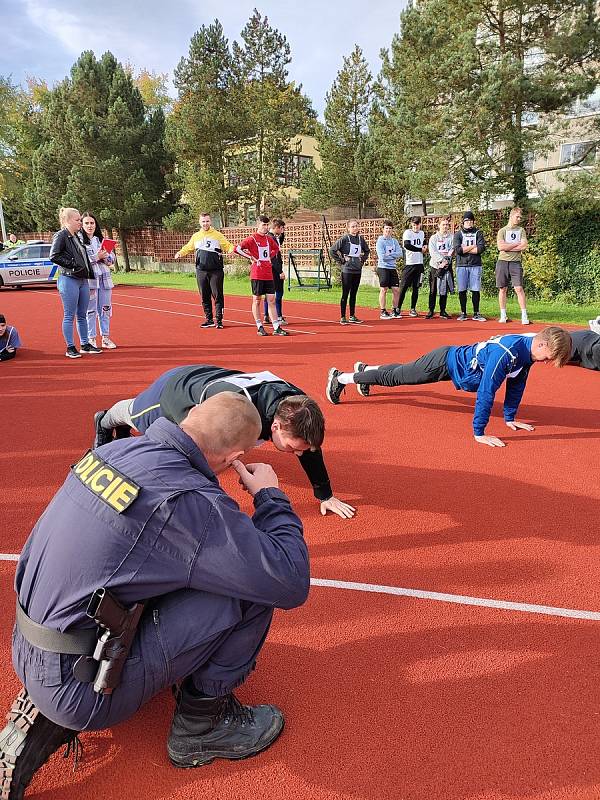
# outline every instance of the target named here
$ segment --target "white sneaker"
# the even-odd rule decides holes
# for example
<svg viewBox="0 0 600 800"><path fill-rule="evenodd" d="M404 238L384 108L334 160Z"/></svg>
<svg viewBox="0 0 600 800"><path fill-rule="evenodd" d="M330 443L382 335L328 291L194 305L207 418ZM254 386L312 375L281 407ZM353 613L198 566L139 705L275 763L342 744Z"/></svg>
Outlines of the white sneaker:
<svg viewBox="0 0 600 800"><path fill-rule="evenodd" d="M521 324L524 325L529 325L531 324L530 320L526 317L521 319Z"/></svg>
<svg viewBox="0 0 600 800"><path fill-rule="evenodd" d="M97 347L97 338L89 338L89 344L94 345L92 346Z"/></svg>
<svg viewBox="0 0 600 800"><path fill-rule="evenodd" d="M116 349L117 345L108 337L103 335L102 340L102 348L107 349Z"/></svg>
<svg viewBox="0 0 600 800"><path fill-rule="evenodd" d="M590 330L591 330L595 333L600 335L600 316L599 316L594 320L590 320L589 323Z"/></svg>

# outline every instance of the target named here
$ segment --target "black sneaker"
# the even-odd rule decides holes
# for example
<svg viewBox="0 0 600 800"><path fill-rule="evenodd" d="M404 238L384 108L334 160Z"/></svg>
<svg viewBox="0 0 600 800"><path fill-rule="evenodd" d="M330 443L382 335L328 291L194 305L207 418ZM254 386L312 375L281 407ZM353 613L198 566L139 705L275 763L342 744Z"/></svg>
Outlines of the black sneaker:
<svg viewBox="0 0 600 800"><path fill-rule="evenodd" d="M380 319L390 319L392 318L390 313L385 309L381 309L380 312Z"/></svg>
<svg viewBox="0 0 600 800"><path fill-rule="evenodd" d="M66 357L74 359L77 358L81 358L81 353L77 350L75 346L68 346L66 351L65 354Z"/></svg>
<svg viewBox="0 0 600 800"><path fill-rule="evenodd" d="M219 319L216 323L216 328L219 329L223 329L223 322L220 320Z"/></svg>
<svg viewBox="0 0 600 800"><path fill-rule="evenodd" d="M442 318L447 319L451 319L452 317L445 311L441 311L439 315Z"/></svg>
<svg viewBox="0 0 600 800"><path fill-rule="evenodd" d="M106 414L108 410L102 410L94 413L94 425L95 433L93 445L94 449L110 442L113 440L113 429L107 429L102 427L101 422L103 418Z"/></svg>
<svg viewBox="0 0 600 800"><path fill-rule="evenodd" d="M486 322L488 318L486 318L478 312L472 316L472 320L480 322Z"/></svg>
<svg viewBox="0 0 600 800"><path fill-rule="evenodd" d="M282 336L288 336L290 335L288 331L287 331L282 327L280 326L273 331L273 335Z"/></svg>
<svg viewBox="0 0 600 800"><path fill-rule="evenodd" d="M368 397L370 393L370 384L355 384L357 390L360 395L364 397ZM367 368L367 364L358 360L354 365L354 372L364 372Z"/></svg>
<svg viewBox="0 0 600 800"><path fill-rule="evenodd" d="M466 321L468 318L466 314L461 312L457 318L457 321Z"/></svg>
<svg viewBox="0 0 600 800"><path fill-rule="evenodd" d="M215 327L215 321L211 319L212 320L207 320L199 326L202 328L211 328Z"/></svg>
<svg viewBox="0 0 600 800"><path fill-rule="evenodd" d="M77 755L81 746L77 737L77 732L55 724L41 714L29 697L24 688L14 701L7 717L8 723L0 734L0 797L9 800L22 800L28 786L37 770L61 747L66 744L74 746L74 751Z"/></svg>
<svg viewBox="0 0 600 800"><path fill-rule="evenodd" d="M414 309L410 309L409 314L410 317L417 317L419 316L418 312Z"/></svg>
<svg viewBox="0 0 600 800"><path fill-rule="evenodd" d="M268 336L268 334L263 326L259 326L257 330L257 334L261 336Z"/></svg>
<svg viewBox="0 0 600 800"><path fill-rule="evenodd" d="M401 318L401 313L400 309L396 308L394 308L392 314L394 318Z"/></svg>
<svg viewBox="0 0 600 800"><path fill-rule="evenodd" d="M192 768L212 763L217 758L236 760L243 759L256 755L271 745L282 732L284 725L283 713L276 707L271 705L245 706L241 704L233 694L218 698L195 697L181 689L167 744L168 757L174 766L182 768Z"/></svg>
<svg viewBox="0 0 600 800"><path fill-rule="evenodd" d="M430 319L434 317L434 313L433 311L429 311L426 315L425 319Z"/></svg>
<svg viewBox="0 0 600 800"><path fill-rule="evenodd" d="M340 318L340 324L345 325L349 324L348 319L344 316Z"/></svg>
<svg viewBox="0 0 600 800"><path fill-rule="evenodd" d="M338 381L338 377L341 373L341 371L333 367L329 370L326 391L326 398L333 404L339 404L341 395L345 390L345 386Z"/></svg>
<svg viewBox="0 0 600 800"><path fill-rule="evenodd" d="M348 319L349 322L355 324L363 324L363 320L360 319L353 315L351 315Z"/></svg>
<svg viewBox="0 0 600 800"><path fill-rule="evenodd" d="M88 343L81 345L81 350L79 351L83 354L102 354L102 349L95 346L88 342Z"/></svg>
<svg viewBox="0 0 600 800"><path fill-rule="evenodd" d="M263 321L266 324L270 324L270 318L268 314L264 316Z"/></svg>

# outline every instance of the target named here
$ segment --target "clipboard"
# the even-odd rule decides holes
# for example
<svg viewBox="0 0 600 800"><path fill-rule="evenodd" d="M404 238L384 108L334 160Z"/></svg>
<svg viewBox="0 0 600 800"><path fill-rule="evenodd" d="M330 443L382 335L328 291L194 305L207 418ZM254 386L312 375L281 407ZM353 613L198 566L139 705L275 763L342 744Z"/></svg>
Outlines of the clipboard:
<svg viewBox="0 0 600 800"><path fill-rule="evenodd" d="M104 249L109 255L114 251L116 246L118 242L115 240L107 238L103 238L100 249Z"/></svg>

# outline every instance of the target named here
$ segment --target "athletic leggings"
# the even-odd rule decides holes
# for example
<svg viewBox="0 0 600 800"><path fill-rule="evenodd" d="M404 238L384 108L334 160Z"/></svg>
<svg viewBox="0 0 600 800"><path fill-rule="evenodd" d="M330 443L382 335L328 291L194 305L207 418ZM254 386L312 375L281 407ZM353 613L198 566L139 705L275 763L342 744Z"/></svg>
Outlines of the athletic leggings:
<svg viewBox="0 0 600 800"><path fill-rule="evenodd" d="M451 380L447 365L447 356L450 346L444 346L434 350L412 362L404 364L390 364L381 366L376 369L368 369L363 372L354 373L354 382L358 384L376 385L388 387L423 384Z"/></svg>
<svg viewBox="0 0 600 800"><path fill-rule="evenodd" d="M402 270L400 284L400 293L398 306L401 310L406 293L410 287L412 289L410 309L415 309L418 300L419 288L419 280L424 266L420 264L406 267Z"/></svg>
<svg viewBox="0 0 600 800"><path fill-rule="evenodd" d="M480 305L480 291L472 291L471 293L473 309L474 314L478 314ZM460 304L461 312L466 315L467 311L467 290L458 292L459 300Z"/></svg>
<svg viewBox="0 0 600 800"><path fill-rule="evenodd" d="M355 305L357 293L360 284L361 274L342 272L341 278L342 280L342 295L340 304L341 316L346 317L346 306L348 301L349 306L350 316L355 316Z"/></svg>

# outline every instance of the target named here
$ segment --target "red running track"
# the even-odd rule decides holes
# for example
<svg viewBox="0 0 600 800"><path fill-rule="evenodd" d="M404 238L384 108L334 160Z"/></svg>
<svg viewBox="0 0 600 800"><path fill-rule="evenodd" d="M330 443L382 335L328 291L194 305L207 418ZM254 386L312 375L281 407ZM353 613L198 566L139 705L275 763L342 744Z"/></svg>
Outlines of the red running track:
<svg viewBox="0 0 600 800"><path fill-rule="evenodd" d="M596 800L600 795L600 769L597 752L600 712L598 620L489 608L485 599L600 612L598 524L600 517L599 445L600 375L576 367L533 366L519 417L537 425L533 433L508 431L496 410L488 431L503 437L509 446L500 450L475 444L470 426L474 398L445 384L375 391L364 400L350 387L338 408L323 399L328 367L351 368L356 359L372 363L407 360L439 345L477 341L500 332L498 324L417 319L379 321L372 310L361 310L369 325L339 327L336 306L285 302L292 337L260 339L254 332L247 298L228 297L225 330L199 330L200 313L194 293L134 287L116 288L112 335L120 349L75 361L64 359L59 297L52 289L0 293L0 311L19 328L25 347L15 360L1 365L2 400L0 528L2 553L18 553L35 521L65 476L68 467L91 444L93 411L140 390L165 369L184 363L213 363L250 370L271 369L322 401L327 420L326 457L336 494L360 508L354 521L321 517L297 461L266 446L252 456L271 462L304 522L315 578L409 588L482 599L483 606L313 585L307 604L291 612L278 612L255 674L240 691L242 701L278 703L286 715L286 731L270 750L254 759L183 772L169 766L164 746L173 708L170 692L160 694L131 721L105 733L84 735L85 759L76 774L58 755L36 776L27 796L40 800L147 800L245 800L250 796L280 800L350 800L380 798L399 800ZM18 687L10 662L14 561L0 562L3 616L0 655L4 675L0 703L6 710ZM222 482L247 511L251 505L229 474Z"/></svg>

